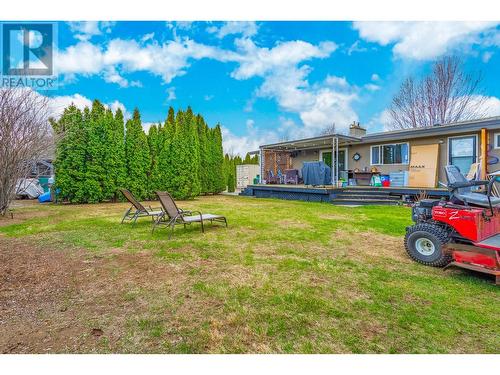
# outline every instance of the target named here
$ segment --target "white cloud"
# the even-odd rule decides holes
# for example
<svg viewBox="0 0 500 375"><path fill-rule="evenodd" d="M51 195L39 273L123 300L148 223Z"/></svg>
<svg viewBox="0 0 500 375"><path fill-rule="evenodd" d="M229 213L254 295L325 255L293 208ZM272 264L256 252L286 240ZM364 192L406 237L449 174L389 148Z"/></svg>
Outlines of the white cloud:
<svg viewBox="0 0 500 375"><path fill-rule="evenodd" d="M105 81L111 83L115 83L119 85L121 87L126 87L130 86L128 80L121 76L116 70L114 66L110 66L104 71L103 76Z"/></svg>
<svg viewBox="0 0 500 375"><path fill-rule="evenodd" d="M346 131L349 123L359 118L351 106L358 98L355 88L350 85L344 77L327 76L324 81L311 86L306 79L310 69L306 66L299 68L290 68L280 71L276 71L266 77L264 82L257 92L258 96L275 98L282 109L289 112L297 113L302 121L304 127L298 127L293 131L289 131L289 136L293 138L307 137L316 135L335 122L338 131Z"/></svg>
<svg viewBox="0 0 500 375"><path fill-rule="evenodd" d="M426 60L433 59L443 54L447 53L460 46L474 43L478 43L478 39L482 33L486 32L496 26L499 22L434 22L430 21L420 22L395 22L391 21L383 22L376 22L356 21L353 26L359 32L360 37L370 42L374 42L384 46L394 43L393 52L398 57L420 60Z"/></svg>
<svg viewBox="0 0 500 375"><path fill-rule="evenodd" d="M223 126L222 125L223 148L225 153L232 155L239 155L243 157L248 153L246 152L258 150L260 145L272 143L278 140L278 133L273 131L265 131L255 127L247 128L247 134L240 136L235 135L231 130Z"/></svg>
<svg viewBox="0 0 500 375"><path fill-rule="evenodd" d="M239 54L237 61L241 64L230 74L237 79L248 79L256 76L264 78L263 84L255 91L256 97L261 97L275 99L282 110L298 114L304 126L283 126L287 133L287 137L295 138L316 135L333 122L337 122L339 130L345 130L350 122L358 118L351 104L358 99L354 89L347 81L345 77L327 76L324 81L311 85L308 80L311 69L308 65L299 65L305 61L315 58L326 58L338 48L334 42L322 42L316 45L301 41L291 41L277 44L274 48L259 48L251 39L239 39L235 41ZM276 134L275 138L283 137L283 134ZM246 110L250 110L252 105L247 105Z"/></svg>
<svg viewBox="0 0 500 375"><path fill-rule="evenodd" d="M156 125L159 123L151 122L143 122L142 125L142 127L144 131L147 134L148 133L150 128L152 127L150 126Z"/></svg>
<svg viewBox="0 0 500 375"><path fill-rule="evenodd" d="M350 57L353 53L358 52L366 52L368 49L365 47L360 47L360 42L361 41L357 40L348 48L347 53Z"/></svg>
<svg viewBox="0 0 500 375"><path fill-rule="evenodd" d="M500 99L496 97L476 95L472 98L472 103L476 102L482 101L484 109L484 115L487 117L500 116Z"/></svg>
<svg viewBox="0 0 500 375"><path fill-rule="evenodd" d="M369 91L377 91L381 89L382 88L378 85L371 83L367 83L369 84L365 84L364 87L365 88Z"/></svg>
<svg viewBox="0 0 500 375"><path fill-rule="evenodd" d="M366 125L369 132L376 132L381 131L394 130L390 125L392 121L389 109L386 109L381 112L374 115ZM481 102L483 106L484 110L483 115L486 117L500 116L500 99L496 97L476 95L471 99L472 104Z"/></svg>
<svg viewBox="0 0 500 375"><path fill-rule="evenodd" d="M255 91L254 97L249 99L244 111L250 111L254 100L259 97L275 99L281 109L298 115L304 126L287 127L288 134L299 136L308 136L315 135L333 122L337 122L337 128L341 130L358 117L352 108L353 101L357 100L356 88L350 85L344 77L328 76L321 82L311 85L307 79L312 69L303 63L313 59L321 59L329 57L338 47L334 42L328 41L321 42L316 45L298 40L278 43L272 48L259 47L249 37L243 37L234 41L236 50L229 50L198 43L188 38L170 40L164 43L158 43L147 36L144 43L133 40L113 39L102 45L97 45L87 41L83 41L60 52L57 60L59 72L64 76L88 75L98 75L108 82L117 84L122 87L134 86L141 83L127 81L126 74L141 71L145 71L158 76L167 84L175 78L184 74L192 61L206 58L223 62L233 62L237 64L231 75L236 80L245 80L254 77L261 77L264 81ZM176 94L172 87L167 90L169 100L173 100ZM235 31L235 25L231 24L231 30ZM206 96L205 100L210 100L211 96Z"/></svg>
<svg viewBox="0 0 500 375"><path fill-rule="evenodd" d="M141 38L141 42L148 42L146 41L152 40L154 39L155 33L153 32L151 33L146 34Z"/></svg>
<svg viewBox="0 0 500 375"><path fill-rule="evenodd" d="M58 51L55 63L57 70L60 74L76 74L91 75L100 73L103 68L103 56L101 48L89 42L81 42L77 44L69 47L63 51Z"/></svg>
<svg viewBox="0 0 500 375"><path fill-rule="evenodd" d="M378 132L382 131L393 130L390 126L392 120L390 114L390 110L386 109L379 113L378 113L370 119L370 120L366 125L367 131L370 132Z"/></svg>
<svg viewBox="0 0 500 375"><path fill-rule="evenodd" d="M211 26L207 28L207 32L215 34L217 38L221 39L228 35L241 35L245 37L250 37L256 34L258 30L258 26L255 22L251 21L230 21L224 23L221 27Z"/></svg>
<svg viewBox="0 0 500 375"><path fill-rule="evenodd" d="M82 111L86 107L90 108L92 105L92 100L82 95L77 93L72 95L60 96L48 97L49 101L49 107L50 115L55 118L60 117L64 110L64 109L73 104ZM122 111L126 120L131 117L130 113L126 109L123 103L122 103L117 100L109 103L103 103L106 108L110 108L114 113L119 107Z"/></svg>
<svg viewBox="0 0 500 375"><path fill-rule="evenodd" d="M203 98L205 101L209 101L213 99L214 97L214 95L212 95L206 94L206 96L205 94Z"/></svg>
<svg viewBox="0 0 500 375"><path fill-rule="evenodd" d="M78 108L82 110L86 107L91 107L93 101L79 94L73 94L75 95L61 96L49 97L49 104L51 115L57 119L63 112L65 108L73 104Z"/></svg>
<svg viewBox="0 0 500 375"><path fill-rule="evenodd" d="M241 65L231 74L233 78L240 79L246 79L255 76L261 76L268 72L278 68L292 67L301 62L315 58L326 58L337 49L337 45L329 41L322 42L317 46L311 44L303 41L292 41L281 43L270 49L256 46L252 40L247 38L235 40L238 51L238 55L230 57Z"/></svg>
<svg viewBox="0 0 500 375"><path fill-rule="evenodd" d="M371 77L371 80L376 82L377 81L381 80L380 79L379 75L375 73L373 73Z"/></svg>
<svg viewBox="0 0 500 375"><path fill-rule="evenodd" d="M489 51L487 51L482 54L482 60L484 63L488 63L492 56L493 56L493 52Z"/></svg>
<svg viewBox="0 0 500 375"><path fill-rule="evenodd" d="M170 87L166 90L167 94L167 101L171 101L176 99L175 87Z"/></svg>
<svg viewBox="0 0 500 375"><path fill-rule="evenodd" d="M112 28L115 23L107 21L80 21L76 22L70 22L68 23L71 30L74 34L75 38L81 41L86 41L90 40L93 36L100 35L104 33L110 33Z"/></svg>
<svg viewBox="0 0 500 375"><path fill-rule="evenodd" d="M314 101L312 106L306 110L300 113L300 117L304 124L303 136L317 135L322 130L335 123L337 132L344 132L348 129L348 125L353 121L359 119L352 107L353 101L357 100L357 95L352 92L341 92L325 86L314 93Z"/></svg>
<svg viewBox="0 0 500 375"><path fill-rule="evenodd" d="M59 52L56 61L57 68L60 74L103 75L108 81L122 85L126 84L125 80L118 77L127 72L147 71L161 77L165 83L170 83L173 78L184 74L192 59L196 60L208 58L225 61L231 58L233 54L214 47L197 43L188 38L181 40L173 40L160 44L154 42L143 45L134 40L113 39L105 46L96 45L89 42L81 42L64 50Z"/></svg>
<svg viewBox="0 0 500 375"><path fill-rule="evenodd" d="M252 119L247 119L246 121L246 125L247 129L252 129L254 127L255 121Z"/></svg>

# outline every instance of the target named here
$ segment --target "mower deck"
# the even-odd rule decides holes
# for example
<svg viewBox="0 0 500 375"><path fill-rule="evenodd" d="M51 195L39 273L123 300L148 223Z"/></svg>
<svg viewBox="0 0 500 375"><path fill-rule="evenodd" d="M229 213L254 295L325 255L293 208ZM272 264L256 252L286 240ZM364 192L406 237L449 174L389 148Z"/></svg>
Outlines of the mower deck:
<svg viewBox="0 0 500 375"><path fill-rule="evenodd" d="M500 286L500 234L498 234L487 238L480 242L469 244L451 242L443 246L443 251L451 256L452 260L445 268L453 266L471 270L488 274L495 276L495 283Z"/></svg>
<svg viewBox="0 0 500 375"><path fill-rule="evenodd" d="M470 270L483 273L489 274L495 276L495 283L496 285L500 285L500 271L496 270L490 270L483 267L465 263L455 262L453 261L443 268L446 269L454 266L456 267Z"/></svg>

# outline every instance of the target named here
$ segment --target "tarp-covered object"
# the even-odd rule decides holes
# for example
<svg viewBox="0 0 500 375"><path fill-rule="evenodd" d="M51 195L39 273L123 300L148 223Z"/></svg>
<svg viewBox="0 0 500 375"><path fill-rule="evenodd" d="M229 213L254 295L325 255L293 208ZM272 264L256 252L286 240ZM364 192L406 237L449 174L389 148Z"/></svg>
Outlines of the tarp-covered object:
<svg viewBox="0 0 500 375"><path fill-rule="evenodd" d="M26 196L32 199L39 197L44 191L40 184L38 179L34 178L29 178L25 179L18 179L16 186L16 196Z"/></svg>
<svg viewBox="0 0 500 375"><path fill-rule="evenodd" d="M317 162L303 162L302 172L303 180L305 185L331 185L331 168L326 164L322 160Z"/></svg>

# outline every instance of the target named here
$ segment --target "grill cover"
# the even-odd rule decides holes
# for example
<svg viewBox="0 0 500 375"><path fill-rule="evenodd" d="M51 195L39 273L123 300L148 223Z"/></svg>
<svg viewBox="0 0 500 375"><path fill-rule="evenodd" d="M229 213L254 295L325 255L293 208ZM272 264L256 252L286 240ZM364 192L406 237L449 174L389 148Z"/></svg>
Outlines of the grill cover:
<svg viewBox="0 0 500 375"><path fill-rule="evenodd" d="M302 174L305 185L331 185L331 168L326 164L322 160L317 162L304 162L302 169Z"/></svg>

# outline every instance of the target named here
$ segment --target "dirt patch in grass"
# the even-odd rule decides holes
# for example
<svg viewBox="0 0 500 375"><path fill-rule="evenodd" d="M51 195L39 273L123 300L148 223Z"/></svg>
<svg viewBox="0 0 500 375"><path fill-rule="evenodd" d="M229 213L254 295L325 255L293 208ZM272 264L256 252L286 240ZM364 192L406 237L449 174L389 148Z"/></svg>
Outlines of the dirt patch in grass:
<svg viewBox="0 0 500 375"><path fill-rule="evenodd" d="M304 230L305 229L309 229L313 227L308 223L302 222L301 222L297 220L291 220L285 219L287 220L281 220L277 222L276 221L276 225L284 228L291 229L295 228Z"/></svg>
<svg viewBox="0 0 500 375"><path fill-rule="evenodd" d="M50 215L50 211L15 211L12 218L9 213L4 217L0 216L0 227L5 226L21 223L28 219L32 219L36 218L47 217Z"/></svg>
<svg viewBox="0 0 500 375"><path fill-rule="evenodd" d="M339 247L345 256L357 258L368 256L378 258L382 257L409 263L410 261L407 256L402 245L402 238L371 232L364 232L346 233L341 230L333 232L331 242L334 244L340 242L345 245Z"/></svg>
<svg viewBox="0 0 500 375"><path fill-rule="evenodd" d="M82 352L105 351L116 346L126 333L127 321L136 314L148 310L148 303L141 298L141 291L149 291L176 283L182 285L182 273L176 272L175 267L154 260L151 254L137 254L115 253L110 256L96 256L74 248L70 252L24 243L19 240L0 238L0 352L5 353ZM134 298L130 298L130 291L140 291Z"/></svg>

